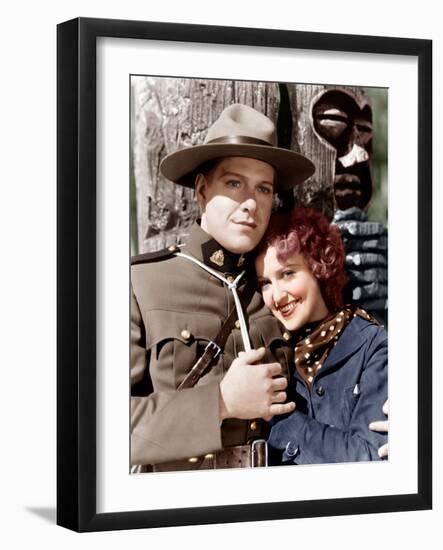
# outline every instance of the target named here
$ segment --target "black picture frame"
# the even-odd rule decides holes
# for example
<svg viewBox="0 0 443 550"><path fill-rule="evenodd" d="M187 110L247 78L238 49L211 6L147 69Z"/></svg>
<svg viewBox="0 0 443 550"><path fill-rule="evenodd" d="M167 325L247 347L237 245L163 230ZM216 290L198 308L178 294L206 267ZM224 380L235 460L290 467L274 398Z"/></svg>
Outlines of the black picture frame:
<svg viewBox="0 0 443 550"><path fill-rule="evenodd" d="M430 40L366 36L149 22L79 18L58 25L57 40L58 55L57 62L57 176L58 188L57 211L57 313L58 317L57 392L57 524L78 531L93 531L249 521L430 509L432 505L432 370L432 131L432 44ZM236 505L110 513L97 513L96 506L96 299L96 108L96 41L97 37L106 37L254 46L344 52L390 54L414 56L418 62L418 330L418 488L415 494Z"/></svg>

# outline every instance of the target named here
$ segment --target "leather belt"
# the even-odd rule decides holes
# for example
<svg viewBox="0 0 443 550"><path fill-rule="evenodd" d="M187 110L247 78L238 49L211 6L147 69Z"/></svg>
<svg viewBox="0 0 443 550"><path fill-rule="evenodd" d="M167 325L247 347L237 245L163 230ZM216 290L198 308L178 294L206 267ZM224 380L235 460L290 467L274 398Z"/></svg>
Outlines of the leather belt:
<svg viewBox="0 0 443 550"><path fill-rule="evenodd" d="M243 468L254 467L263 467L267 466L267 442L263 439L254 441L251 445L245 445L226 447L222 450L197 457L193 457L186 459L171 461L158 464L152 466L152 470L146 470L156 472L196 470L215 469Z"/></svg>

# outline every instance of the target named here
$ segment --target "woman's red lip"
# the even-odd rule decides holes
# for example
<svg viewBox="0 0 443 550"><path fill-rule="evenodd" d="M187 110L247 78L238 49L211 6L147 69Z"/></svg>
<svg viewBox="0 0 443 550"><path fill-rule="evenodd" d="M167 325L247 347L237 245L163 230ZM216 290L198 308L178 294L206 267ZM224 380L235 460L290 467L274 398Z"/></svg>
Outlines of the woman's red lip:
<svg viewBox="0 0 443 550"><path fill-rule="evenodd" d="M288 302L287 302L284 304L277 306L278 309L284 308L288 306L298 302L298 300L292 300Z"/></svg>
<svg viewBox="0 0 443 550"><path fill-rule="evenodd" d="M281 306L278 306L277 309L282 316L285 317L286 317L292 314L295 309L295 307L298 302L298 300L294 300L292 301L287 303ZM282 311L282 308L285 308L289 306L292 306L287 310L289 311Z"/></svg>

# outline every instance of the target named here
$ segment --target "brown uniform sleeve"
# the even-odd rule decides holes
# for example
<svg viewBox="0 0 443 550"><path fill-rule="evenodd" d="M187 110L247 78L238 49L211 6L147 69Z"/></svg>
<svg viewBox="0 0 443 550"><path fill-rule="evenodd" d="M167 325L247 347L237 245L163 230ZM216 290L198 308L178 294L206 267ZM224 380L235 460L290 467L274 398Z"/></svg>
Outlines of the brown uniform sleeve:
<svg viewBox="0 0 443 550"><path fill-rule="evenodd" d="M219 384L215 380L210 383L179 391L174 389L157 391L155 381L152 385L154 390L148 395L131 395L131 464L151 464L202 455L222 448L219 414ZM145 332L149 327L145 328L137 301L131 288L131 383L133 387L139 385L145 377L149 377L149 353L145 345L146 339Z"/></svg>

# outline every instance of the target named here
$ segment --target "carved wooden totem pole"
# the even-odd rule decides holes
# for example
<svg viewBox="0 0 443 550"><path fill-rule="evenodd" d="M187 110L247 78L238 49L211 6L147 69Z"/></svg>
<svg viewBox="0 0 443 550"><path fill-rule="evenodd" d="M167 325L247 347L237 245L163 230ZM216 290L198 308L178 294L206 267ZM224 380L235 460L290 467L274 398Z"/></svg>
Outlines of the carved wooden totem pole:
<svg viewBox="0 0 443 550"><path fill-rule="evenodd" d="M296 203L315 207L322 211L339 226L346 249L346 267L349 281L345 293L346 302L355 302L364 307L386 324L387 320L388 241L386 227L380 221L368 221L367 214L373 191L372 168L372 109L368 98L360 88L328 86L303 86L288 84L289 103L295 107L294 113L292 146L312 160L316 166L316 171L311 178L295 189Z"/></svg>

